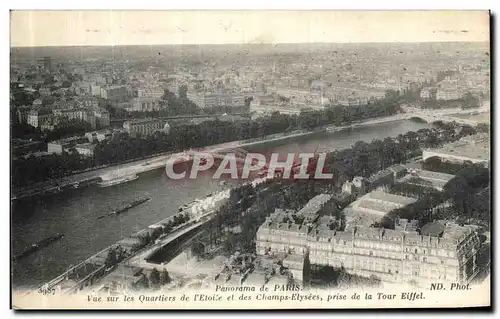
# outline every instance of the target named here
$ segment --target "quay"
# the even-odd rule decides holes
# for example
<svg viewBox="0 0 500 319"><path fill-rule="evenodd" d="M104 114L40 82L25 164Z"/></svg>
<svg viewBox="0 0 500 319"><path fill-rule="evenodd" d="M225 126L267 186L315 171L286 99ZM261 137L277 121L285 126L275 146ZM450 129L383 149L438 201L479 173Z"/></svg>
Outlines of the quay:
<svg viewBox="0 0 500 319"><path fill-rule="evenodd" d="M131 247L140 242L140 237L152 234L154 230L162 225L174 220L175 216L183 214L187 214L191 217L188 221L172 229L167 235L160 236L157 240L134 252L119 263L123 265L128 265L133 263L140 264L144 263L144 257L149 255L153 251L169 244L183 237L187 234L196 232L212 219L214 213L229 197L232 188L227 188L203 199L196 200L189 204L186 208L179 212L155 223L135 233L100 251L83 261L74 266L70 266L65 272L34 290L27 293L28 295L38 291L50 291L54 290L62 294L70 294L81 290L92 285L97 280L112 272L114 269L107 268L105 264L107 256L109 251L119 246L130 251ZM255 185L268 180L267 178L262 178L248 182L242 185L250 184Z"/></svg>

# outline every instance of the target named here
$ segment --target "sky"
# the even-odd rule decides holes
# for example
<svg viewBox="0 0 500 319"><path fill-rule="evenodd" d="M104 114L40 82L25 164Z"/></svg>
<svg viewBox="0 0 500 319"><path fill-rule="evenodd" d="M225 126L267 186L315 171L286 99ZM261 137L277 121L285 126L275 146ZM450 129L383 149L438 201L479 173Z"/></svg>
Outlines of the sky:
<svg viewBox="0 0 500 319"><path fill-rule="evenodd" d="M377 42L489 42L489 13L485 11L112 11L11 11L11 46L69 46L90 45L94 46L113 45L207 44L252 43L322 43Z"/></svg>

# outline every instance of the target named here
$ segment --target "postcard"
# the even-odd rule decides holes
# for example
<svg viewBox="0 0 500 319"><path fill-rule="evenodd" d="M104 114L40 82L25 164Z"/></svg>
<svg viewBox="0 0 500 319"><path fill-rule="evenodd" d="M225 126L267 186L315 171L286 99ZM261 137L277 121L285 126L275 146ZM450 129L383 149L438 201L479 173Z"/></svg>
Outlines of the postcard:
<svg viewBox="0 0 500 319"><path fill-rule="evenodd" d="M490 12L486 11L107 11L11 11L10 82L11 229L11 308L21 310L98 309L351 309L491 307L491 283Z"/></svg>

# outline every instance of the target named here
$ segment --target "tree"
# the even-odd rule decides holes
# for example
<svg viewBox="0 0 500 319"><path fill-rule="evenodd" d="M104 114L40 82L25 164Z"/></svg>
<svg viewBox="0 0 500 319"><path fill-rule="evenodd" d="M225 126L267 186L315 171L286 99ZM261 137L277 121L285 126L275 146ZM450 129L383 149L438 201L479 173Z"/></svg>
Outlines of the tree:
<svg viewBox="0 0 500 319"><path fill-rule="evenodd" d="M463 103L464 101L462 108L466 109L467 108L475 108L479 107L479 99L469 92L468 92L464 95L463 99Z"/></svg>
<svg viewBox="0 0 500 319"><path fill-rule="evenodd" d="M171 279L167 270L165 269L163 269L160 274L160 285L164 285L170 283L171 281Z"/></svg>
<svg viewBox="0 0 500 319"><path fill-rule="evenodd" d="M188 89L186 85L183 85L179 87L178 92L179 99L187 99L187 93Z"/></svg>
<svg viewBox="0 0 500 319"><path fill-rule="evenodd" d="M226 237L226 239L224 243L224 251L226 255L231 255L236 251L238 246L237 247L238 241L236 235L232 233L228 233Z"/></svg>
<svg viewBox="0 0 500 319"><path fill-rule="evenodd" d="M205 247L203 243L199 242L196 242L192 244L191 249L192 254L198 258L200 258L204 256L205 251Z"/></svg>
<svg viewBox="0 0 500 319"><path fill-rule="evenodd" d="M108 254L107 257L105 261L105 264L107 268L111 267L117 264L118 263L118 259L116 250L115 248L111 248L108 250Z"/></svg>
<svg viewBox="0 0 500 319"><path fill-rule="evenodd" d="M143 274L142 276L143 276L140 282L139 281L140 285L139 283L139 288L148 289L150 288L150 284L149 280L147 276Z"/></svg>
<svg viewBox="0 0 500 319"><path fill-rule="evenodd" d="M152 286L156 286L160 284L160 273L155 267L151 272L149 276L149 282L150 282Z"/></svg>

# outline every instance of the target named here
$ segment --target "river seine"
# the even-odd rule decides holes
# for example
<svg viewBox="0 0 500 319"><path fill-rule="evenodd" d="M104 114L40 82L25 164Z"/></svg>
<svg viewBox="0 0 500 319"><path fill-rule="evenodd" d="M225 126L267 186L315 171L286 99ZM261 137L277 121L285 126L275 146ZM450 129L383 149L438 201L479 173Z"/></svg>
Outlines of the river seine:
<svg viewBox="0 0 500 319"><path fill-rule="evenodd" d="M47 281L64 272L69 266L77 263L121 239L177 212L179 206L218 190L220 186L220 181L211 179L212 174L199 174L196 180L185 179L176 181L168 180L163 169L142 173L138 179L128 183L105 188L88 187L41 198L32 206L13 206L13 214L22 213L18 210L28 210L24 219L14 222L12 226L12 253L17 254L32 244L57 233L65 234L64 238L17 262L13 268L13 285L16 289L35 286ZM361 140L366 142L431 127L431 124L408 121L398 121L361 127L340 132L318 134L294 139L271 142L252 147L249 151L267 154L271 152L288 153L321 151L346 148ZM97 217L124 206L141 197L151 197L150 201L133 208L118 216L99 219Z"/></svg>

